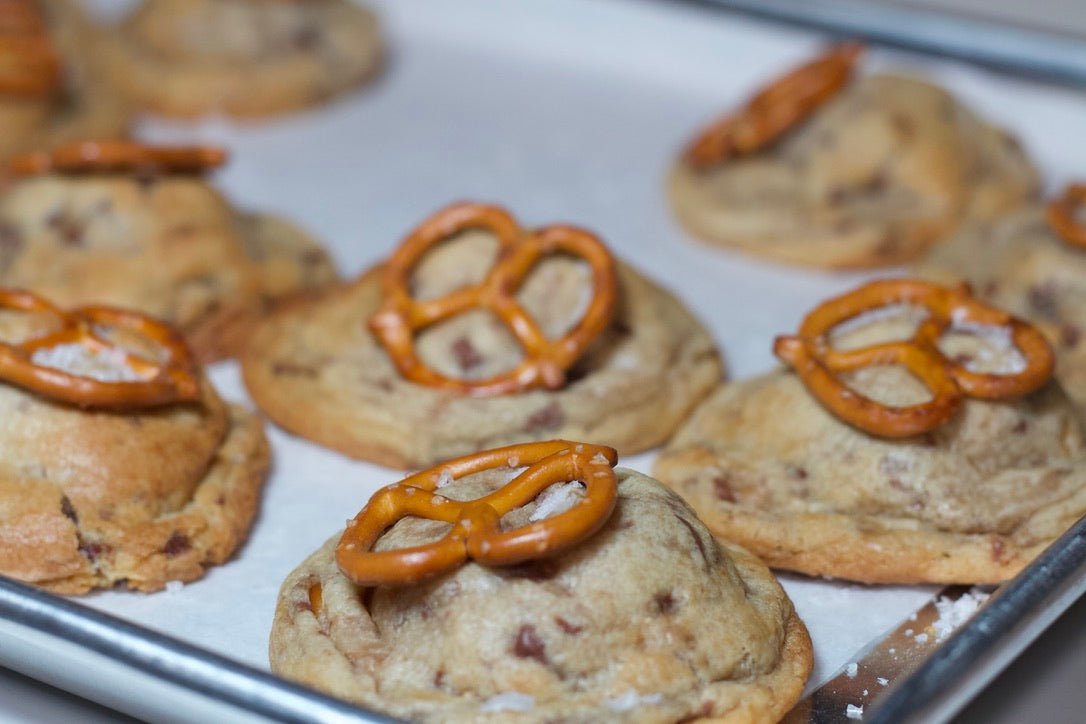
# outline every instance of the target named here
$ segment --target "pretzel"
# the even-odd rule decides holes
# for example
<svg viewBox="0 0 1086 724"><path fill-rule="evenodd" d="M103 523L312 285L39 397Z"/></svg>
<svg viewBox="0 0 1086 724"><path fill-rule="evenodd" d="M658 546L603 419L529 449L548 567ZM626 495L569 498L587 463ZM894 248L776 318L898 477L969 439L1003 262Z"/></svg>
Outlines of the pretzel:
<svg viewBox="0 0 1086 724"><path fill-rule="evenodd" d="M606 247L592 233L570 226L556 225L529 232L522 230L512 216L498 207L462 202L438 212L415 229L385 263L382 272L383 303L368 324L404 377L419 384L479 396L509 394L539 387L555 389L565 384L566 371L581 356L594 338L607 327L613 314L617 293L615 262ZM468 380L446 377L428 367L416 354L413 335L420 330L478 306L493 311L525 350L522 362L509 371L484 380ZM531 269L545 256L560 252L578 256L591 265L594 294L579 323L559 339L549 340L514 297ZM458 233L472 228L491 231L499 242L498 261L479 285L463 288L435 300L417 301L408 292L410 273L427 251Z"/></svg>
<svg viewBox="0 0 1086 724"><path fill-rule="evenodd" d="M618 458L614 448L558 440L509 446L458 458L418 473L377 492L348 526L336 549L336 560L342 572L360 586L413 584L451 571L472 560L487 566L506 566L555 555L572 547L596 533L610 517L617 500L617 481L613 468ZM552 484L577 480L585 485L585 497L571 509L519 528L503 530L499 521L505 514L532 501ZM376 552L370 550L385 531L402 518L410 516L450 523L453 528L442 538L426 545ZM524 466L528 467L508 483L484 497L460 502L433 492L442 483L487 470Z"/></svg>
<svg viewBox="0 0 1086 724"><path fill-rule="evenodd" d="M807 118L844 88L851 78L854 67L864 48L860 43L844 43L830 48L823 56L791 71L749 99L741 109L720 118L701 132L687 148L684 159L695 169L705 170L733 157L754 153L770 145Z"/></svg>
<svg viewBox="0 0 1086 724"><path fill-rule="evenodd" d="M104 306L86 306L65 312L41 297L24 290L0 289L0 309L48 315L59 323L58 330L17 344L0 343L0 379L53 399L82 407L139 408L200 399L200 383L192 355L179 334L168 325L138 313ZM109 354L141 379L137 381L104 381L35 362L35 355L69 343L79 345L94 355ZM102 337L102 330L108 328L123 330L140 335L163 353L164 361L155 361L126 350Z"/></svg>
<svg viewBox="0 0 1086 724"><path fill-rule="evenodd" d="M32 96L50 95L60 84L60 62L47 31L46 24L37 3L29 0L0 0L0 93L18 96Z"/></svg>
<svg viewBox="0 0 1086 724"><path fill-rule="evenodd" d="M925 433L948 421L960 406L964 396L993 400L1025 395L1041 387L1052 376L1054 361L1052 350L1041 333L1025 322L975 299L967 286L948 288L917 280L878 280L820 305L803 320L798 335L777 337L773 350L778 357L795 369L809 391L837 417L863 430L882 437L899 438ZM949 330L967 329L971 326L1007 328L1012 343L1025 361L1025 369L1015 374L993 374L972 372L959 362L947 358L938 348L939 339ZM869 311L899 303L926 308L928 315L910 340L884 343L848 351L834 350L829 337L836 326ZM869 366L902 365L930 391L933 399L917 405L894 407L881 404L847 387L837 375Z"/></svg>
<svg viewBox="0 0 1086 724"><path fill-rule="evenodd" d="M1077 220L1076 215L1086 203L1086 184L1069 184L1065 189L1062 195L1052 200L1046 208L1046 218L1052 230L1066 242L1076 246L1086 248L1086 222Z"/></svg>
<svg viewBox="0 0 1086 724"><path fill-rule="evenodd" d="M118 172L198 173L219 167L227 160L227 153L222 148L206 146L151 146L134 141L118 140L75 142L59 146L50 151L39 151L15 156L9 162L9 172L16 177L50 173L95 173Z"/></svg>

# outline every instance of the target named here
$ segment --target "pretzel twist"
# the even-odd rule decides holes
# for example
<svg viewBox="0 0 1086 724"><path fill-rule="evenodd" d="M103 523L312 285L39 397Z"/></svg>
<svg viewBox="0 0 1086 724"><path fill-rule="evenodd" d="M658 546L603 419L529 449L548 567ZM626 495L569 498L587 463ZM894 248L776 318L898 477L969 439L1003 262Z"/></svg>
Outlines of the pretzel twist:
<svg viewBox="0 0 1086 724"><path fill-rule="evenodd" d="M38 151L15 156L8 162L9 172L18 177L49 173L96 173L119 172L198 173L219 167L227 161L227 154L222 148L207 146L153 146L126 140L100 140L68 143L47 151Z"/></svg>
<svg viewBox="0 0 1086 724"><path fill-rule="evenodd" d="M703 130L686 149L685 159L694 169L705 170L733 157L754 153L770 145L807 118L844 88L850 80L856 63L864 47L857 43L844 43L831 48L821 57L789 72L749 99L741 109L723 116Z"/></svg>
<svg viewBox="0 0 1086 724"><path fill-rule="evenodd" d="M138 313L105 306L86 306L65 312L41 297L24 290L0 289L0 309L48 315L59 324L56 331L15 344L0 342L0 379L53 399L82 407L139 408L200 399L201 391L195 361L181 336L169 325ZM118 365L124 365L141 379L137 381L105 381L34 362L35 354L66 344L80 345L93 355L110 354ZM163 361L152 360L123 348L102 337L100 329L112 328L140 335L163 354Z"/></svg>
<svg viewBox="0 0 1086 724"><path fill-rule="evenodd" d="M377 492L347 528L336 549L336 560L344 575L361 586L413 584L448 572L471 560L487 566L505 566L555 555L580 543L598 531L610 517L617 500L617 481L613 468L618 459L614 448L558 440L509 446L458 458L418 473ZM577 480L585 485L585 496L572 509L519 528L501 530L501 517L533 500L552 484ZM441 540L421 546L375 552L371 549L385 531L407 515L449 523L453 527ZM481 498L460 502L434 493L442 478L453 480L487 470L524 466L528 467L504 486Z"/></svg>
<svg viewBox="0 0 1086 724"><path fill-rule="evenodd" d="M1 0L0 5L0 92L8 95L33 97L51 94L60 86L60 61L49 37L47 27L37 2L30 0Z"/></svg>
<svg viewBox="0 0 1086 724"><path fill-rule="evenodd" d="M566 372L610 322L614 311L617 292L615 261L603 243L591 233L571 226L557 225L530 232L521 229L512 216L498 207L463 202L446 208L423 222L388 259L382 269L383 306L369 319L369 327L388 352L402 376L416 383L478 396L490 396L513 393L539 387L555 389L565 384ZM509 371L481 381L449 378L428 367L415 351L414 336L418 331L477 307L489 309L506 325L525 352L522 361ZM562 337L551 341L517 301L515 295L534 266L546 256L561 252L582 258L592 269L594 293L580 321ZM458 290L437 299L418 301L408 293L410 274L427 250L470 228L489 231L499 240L498 260L482 283Z"/></svg>
<svg viewBox="0 0 1086 724"><path fill-rule="evenodd" d="M922 281L902 279L872 282L842 296L826 301L805 317L796 336L780 336L775 340L774 353L796 371L809 391L836 416L862 430L883 437L902 438L930 431L949 420L966 396L983 399L1000 399L1024 395L1041 387L1052 375L1055 360L1049 344L1037 329L1023 321L973 298L967 286L948 288ZM977 373L944 355L937 346L942 336L949 330L966 328L970 326L1007 328L1012 343L1025 361L1025 369L1013 374ZM837 325L876 309L900 303L926 308L928 315L909 340L884 343L847 351L833 349L829 335ZM884 405L851 389L842 382L838 375L870 366L901 365L931 391L932 399L920 404L898 407Z"/></svg>
<svg viewBox="0 0 1086 724"><path fill-rule="evenodd" d="M1086 221L1081 221L1076 217L1086 203L1086 184L1069 184L1064 190L1063 194L1050 202L1046 209L1046 218L1053 231L1067 243L1079 247L1086 248Z"/></svg>

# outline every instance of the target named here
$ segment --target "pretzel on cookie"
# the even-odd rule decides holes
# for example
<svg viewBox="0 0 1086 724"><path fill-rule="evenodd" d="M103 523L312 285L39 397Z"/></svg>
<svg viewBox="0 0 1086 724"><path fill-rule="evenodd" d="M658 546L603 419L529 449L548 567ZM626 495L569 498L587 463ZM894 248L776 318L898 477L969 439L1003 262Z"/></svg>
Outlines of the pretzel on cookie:
<svg viewBox="0 0 1086 724"><path fill-rule="evenodd" d="M617 451L608 447L559 440L509 446L458 458L411 476L379 491L349 524L336 549L336 560L343 574L361 586L413 584L451 571L472 560L487 566L504 566L552 556L573 547L599 530L610 517L617 500L617 482L613 467L617 461ZM570 509L519 528L502 530L501 517L529 503L553 484L579 480L585 487L584 497ZM434 542L420 546L375 552L371 550L382 534L399 520L409 516L445 522L453 526L444 537ZM487 470L518 468L528 466L508 483L480 499L457 501L435 492L444 483Z"/></svg>
<svg viewBox="0 0 1086 724"><path fill-rule="evenodd" d="M1000 399L1024 395L1041 387L1052 375L1055 360L1051 348L1041 333L1026 322L974 299L968 287L948 288L918 280L901 279L872 282L842 296L826 301L805 317L797 335L777 337L773 352L796 371L809 391L837 417L873 435L892 438L907 437L932 430L950 419L966 396L983 399ZM947 331L975 329L979 327L1005 329L1025 364L1021 370L1008 374L972 372L963 363L947 358L937 345ZM900 304L922 307L928 313L911 338L844 351L833 348L831 334L838 325L877 309ZM844 384L838 375L870 366L901 365L931 391L931 400L920 404L900 407L885 405L863 395Z"/></svg>
<svg viewBox="0 0 1086 724"><path fill-rule="evenodd" d="M0 342L0 379L52 399L83 407L139 408L200 399L201 391L195 361L181 336L169 325L138 313L104 306L86 306L65 312L39 296L23 290L0 289L0 309L47 316L55 323L56 330L18 343ZM81 374L65 370L53 362L53 357L74 351L89 358L103 358L111 365L125 372L121 379L111 379L104 375ZM151 360L107 339L110 329L138 337L142 343L156 349L162 360Z"/></svg>
<svg viewBox="0 0 1086 724"><path fill-rule="evenodd" d="M864 47L857 43L843 43L829 49L823 56L791 71L749 99L741 109L722 117L703 130L686 149L685 156L686 162L698 170L705 170L733 157L754 153L770 145L807 118L844 88L850 80L856 63Z"/></svg>
<svg viewBox="0 0 1086 724"><path fill-rule="evenodd" d="M477 396L509 394L540 387L555 389L565 384L566 372L612 319L617 295L616 265L605 245L590 232L570 226L558 225L531 231L523 230L509 213L497 207L471 203L462 203L448 207L423 222L386 261L381 272L383 303L368 324L403 376L416 383ZM427 366L415 351L414 336L418 331L477 307L489 309L507 326L524 351L522 362L507 372L481 381L446 377ZM592 269L594 293L580 321L561 338L549 340L516 299L516 294L533 267L544 257L557 253L566 253L584 259ZM498 260L482 283L458 290L437 299L418 301L408 292L411 273L427 251L468 228L490 231L499 241Z"/></svg>
<svg viewBox="0 0 1086 724"><path fill-rule="evenodd" d="M1066 242L1075 246L1086 248L1086 216L1081 221L1079 215L1086 206L1086 184L1069 184L1061 195L1050 202L1046 209L1046 218L1052 230Z"/></svg>
<svg viewBox="0 0 1086 724"><path fill-rule="evenodd" d="M9 172L15 177L50 173L96 173L119 172L199 173L219 167L227 161L227 154L222 148L207 146L153 146L134 141L120 140L76 141L47 151L39 151L15 156L8 163Z"/></svg>
<svg viewBox="0 0 1086 724"><path fill-rule="evenodd" d="M32 0L0 0L0 94L20 96L38 96L51 94L60 85L60 62L49 36L46 24L37 3Z"/></svg>

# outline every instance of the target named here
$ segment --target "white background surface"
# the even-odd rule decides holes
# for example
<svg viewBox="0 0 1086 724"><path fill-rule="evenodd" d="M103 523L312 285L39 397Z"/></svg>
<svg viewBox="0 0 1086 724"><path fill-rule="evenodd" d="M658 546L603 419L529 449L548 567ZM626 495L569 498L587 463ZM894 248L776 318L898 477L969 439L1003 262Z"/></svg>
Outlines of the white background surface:
<svg viewBox="0 0 1086 724"><path fill-rule="evenodd" d="M376 84L338 104L287 119L239 128L217 120L195 127L154 124L142 129L149 138L222 141L235 156L216 181L241 206L282 211L328 241L344 273L352 276L383 255L419 220L454 199L502 202L528 226L566 220L594 229L621 255L678 293L713 330L735 379L763 371L773 364L769 347L774 334L793 329L803 312L826 295L848 288L858 277L781 268L699 245L687 238L668 214L662 190L664 174L676 150L697 127L773 75L818 49L818 37L680 6L631 0L501 2L477 0L402 0L373 3L382 14L390 48L387 70ZM145 595L118 591L88 596L83 602L266 669L266 641L279 581L358 509L375 489L398 478L397 473L313 447L271 428L275 465L253 536L236 559L176 593ZM866 68L891 67L930 74L988 117L1018 132L1053 186L1086 169L1086 144L1079 143L1086 99L1067 91L1028 85L950 64L873 51ZM846 663L861 645L886 630L922 603L932 589L853 586L789 577L784 582L816 641L815 683ZM225 397L246 400L232 363L213 370ZM26 690L25 681L0 678L0 708L8 691ZM622 464L648 472L651 455L628 458Z"/></svg>

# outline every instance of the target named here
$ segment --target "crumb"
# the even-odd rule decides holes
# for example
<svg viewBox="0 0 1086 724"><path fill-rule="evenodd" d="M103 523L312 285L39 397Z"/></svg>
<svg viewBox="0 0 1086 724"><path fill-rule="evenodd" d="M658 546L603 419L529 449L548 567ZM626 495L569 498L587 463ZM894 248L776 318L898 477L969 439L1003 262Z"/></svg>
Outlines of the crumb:
<svg viewBox="0 0 1086 724"><path fill-rule="evenodd" d="M846 718L854 720L859 720L863 718L863 706L856 706L849 703L846 707L845 714Z"/></svg>
<svg viewBox="0 0 1086 724"><path fill-rule="evenodd" d="M855 662L848 664L845 670L846 675L851 679L856 677L858 673L858 664Z"/></svg>

